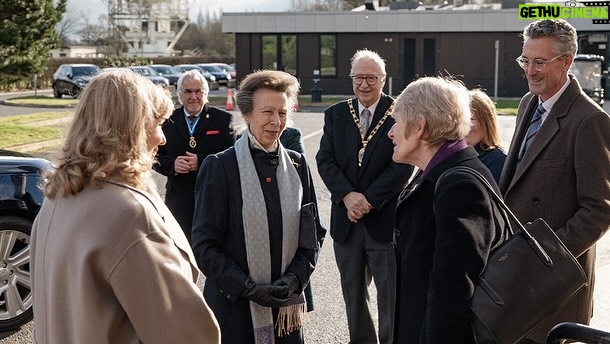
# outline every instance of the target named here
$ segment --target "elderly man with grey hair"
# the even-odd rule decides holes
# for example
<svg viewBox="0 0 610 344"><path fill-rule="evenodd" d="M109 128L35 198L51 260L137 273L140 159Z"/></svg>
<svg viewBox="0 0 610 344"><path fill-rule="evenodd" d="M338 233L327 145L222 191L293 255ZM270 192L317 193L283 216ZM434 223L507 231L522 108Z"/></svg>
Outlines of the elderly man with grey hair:
<svg viewBox="0 0 610 344"><path fill-rule="evenodd" d="M394 224L393 216L398 194L414 170L411 165L394 163L392 159L393 145L387 135L395 120L390 115L394 100L382 91L386 81L385 61L375 52L364 49L353 54L350 76L355 97L335 104L325 110L324 129L316 159L319 173L331 194L331 235L334 241L334 251L340 275L350 335L350 343L392 343L394 326L396 267L392 239ZM370 311L368 290L371 280L375 282L377 293L377 304L379 316L379 328L377 336Z"/></svg>
<svg viewBox="0 0 610 344"><path fill-rule="evenodd" d="M191 70L182 74L177 83L177 91L181 107L177 108L162 128L168 143L160 147L157 155L158 163L154 169L167 177L165 198L165 202L182 228L190 242L195 200L194 191L199 168L205 157L211 154L225 150L234 144L234 137L233 118L231 113L208 105L208 98L209 86L203 75L198 70Z"/></svg>

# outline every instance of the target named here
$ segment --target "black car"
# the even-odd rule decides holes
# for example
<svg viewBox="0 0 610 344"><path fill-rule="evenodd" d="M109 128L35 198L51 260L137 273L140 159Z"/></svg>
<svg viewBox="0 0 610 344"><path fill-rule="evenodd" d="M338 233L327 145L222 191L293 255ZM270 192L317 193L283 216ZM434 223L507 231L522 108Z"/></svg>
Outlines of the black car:
<svg viewBox="0 0 610 344"><path fill-rule="evenodd" d="M177 71L174 67L170 65L158 64L151 64L153 65L149 65L149 67L155 70L159 75L164 77L167 78L170 84L176 86L179 78L181 74L181 72Z"/></svg>
<svg viewBox="0 0 610 344"><path fill-rule="evenodd" d="M69 95L75 98L77 98L81 91L93 76L100 72L102 70L99 66L92 64L62 64L57 69L53 75L53 84L52 82L53 93L56 98L60 98L64 95Z"/></svg>
<svg viewBox="0 0 610 344"><path fill-rule="evenodd" d="M33 296L30 275L30 239L32 223L42 204L43 194L38 186L40 181L40 172L48 166L47 160L16 152L0 149L0 248L0 303L0 333L16 329L33 319Z"/></svg>
<svg viewBox="0 0 610 344"><path fill-rule="evenodd" d="M212 74L216 79L216 80L220 85L228 87L235 87L235 80L231 77L230 73L219 66L215 64L209 63L203 63L201 64L197 64L200 68Z"/></svg>

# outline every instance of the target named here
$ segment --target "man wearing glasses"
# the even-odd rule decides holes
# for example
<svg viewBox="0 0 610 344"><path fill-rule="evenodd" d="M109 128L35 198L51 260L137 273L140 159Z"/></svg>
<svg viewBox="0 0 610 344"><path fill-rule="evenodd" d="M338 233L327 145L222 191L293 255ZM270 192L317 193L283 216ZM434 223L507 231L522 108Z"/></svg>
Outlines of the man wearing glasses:
<svg viewBox="0 0 610 344"><path fill-rule="evenodd" d="M352 81L355 97L335 104L325 110L325 122L319 150L316 157L319 174L331 193L331 235L333 239L335 256L340 275L346 310L351 343L393 343L396 271L392 239L394 224L394 211L398 194L414 170L412 166L392 162L393 145L387 134L395 121L390 115L394 99L382 93L386 78L385 62L377 53L367 50L359 50L352 56L350 77ZM379 332L377 336L369 308L368 287L372 278L375 282L377 293Z"/></svg>
<svg viewBox="0 0 610 344"><path fill-rule="evenodd" d="M539 20L530 24L524 29L522 54L517 60L527 79L530 92L523 97L519 106L515 131L500 180L500 187L506 202L522 223L541 217L555 230L557 235L577 258L588 276L588 286L582 290L568 303L534 330L522 343L544 343L548 332L554 325L565 321L588 324L592 315L595 253L595 243L610 227L610 187L608 179L610 168L610 117L584 93L574 76L567 73L578 50L578 39L575 27L563 20Z"/></svg>
<svg viewBox="0 0 610 344"><path fill-rule="evenodd" d="M192 222L195 204L194 191L199 167L207 155L222 151L234 145L234 136L233 119L231 113L208 105L209 86L203 75L198 70L191 70L183 73L177 82L177 92L179 96L179 101L182 106L175 110L172 115L163 126L163 130L167 143L163 146L159 146L157 158L159 163L155 165L155 170L167 177L165 199L166 204L182 228L190 243Z"/></svg>

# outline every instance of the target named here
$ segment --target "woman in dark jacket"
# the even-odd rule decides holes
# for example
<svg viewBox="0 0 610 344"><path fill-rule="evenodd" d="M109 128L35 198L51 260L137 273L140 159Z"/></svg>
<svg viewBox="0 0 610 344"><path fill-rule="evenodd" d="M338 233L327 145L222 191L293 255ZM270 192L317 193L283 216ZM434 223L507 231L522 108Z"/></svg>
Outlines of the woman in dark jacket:
<svg viewBox="0 0 610 344"><path fill-rule="evenodd" d="M494 180L489 170L479 161L477 152L465 142L464 137L470 130L470 116L468 90L459 82L447 78L427 77L411 83L398 97L392 114L396 122L389 134L395 145L393 157L394 162L414 164L420 171L400 195L396 211L395 243L398 263L396 320L394 343L475 343L469 321L469 312L475 283L485 267L491 249L504 240L503 221L497 208L483 185L471 175L462 172L449 174L439 182L440 174L455 166L469 166L480 172L496 188ZM496 228L495 220L500 222Z"/></svg>
<svg viewBox="0 0 610 344"><path fill-rule="evenodd" d="M277 71L258 71L249 75L241 82L236 102L248 127L233 147L205 159L199 173L196 188L196 205L193 223L192 244L197 262L206 277L203 295L216 316L220 326L222 343L303 343L302 320L306 309L303 289L307 284L314 269L325 232L319 221L314 188L305 157L301 154L284 148L279 141L299 88L298 80L288 73Z"/></svg>
<svg viewBox="0 0 610 344"><path fill-rule="evenodd" d="M470 132L465 138L467 143L475 148L482 163L491 171L497 184L499 181L503 166L506 159L506 154L501 147L501 141L500 132L497 121L496 107L494 103L485 92L480 89L474 89L469 91L470 101L470 106L472 114L471 121L472 124Z"/></svg>

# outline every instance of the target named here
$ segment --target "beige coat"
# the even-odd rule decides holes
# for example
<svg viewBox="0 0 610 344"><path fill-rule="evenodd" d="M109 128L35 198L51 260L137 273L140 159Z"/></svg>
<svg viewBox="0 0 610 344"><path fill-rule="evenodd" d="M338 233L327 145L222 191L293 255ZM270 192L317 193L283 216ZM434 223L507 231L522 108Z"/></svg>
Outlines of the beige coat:
<svg viewBox="0 0 610 344"><path fill-rule="evenodd" d="M588 277L589 287L583 289L567 304L533 332L530 337L538 342L544 342L548 332L556 323L567 321L588 324L592 315L595 257L595 243L610 227L610 117L584 94L575 79L571 77L571 83L555 104L512 177L512 173L533 109L537 106L538 98L528 93L522 100L519 107L515 134L503 169L500 186L507 204L524 224L541 216L555 230L558 236L578 259Z"/></svg>
<svg viewBox="0 0 610 344"><path fill-rule="evenodd" d="M95 189L88 186L77 195L65 198L46 199L34 224L31 246L32 280L34 300L34 342L47 344L94 343L220 343L220 336L217 322L196 284L199 272L184 234L156 192L148 194L119 184L106 184L102 189Z"/></svg>

